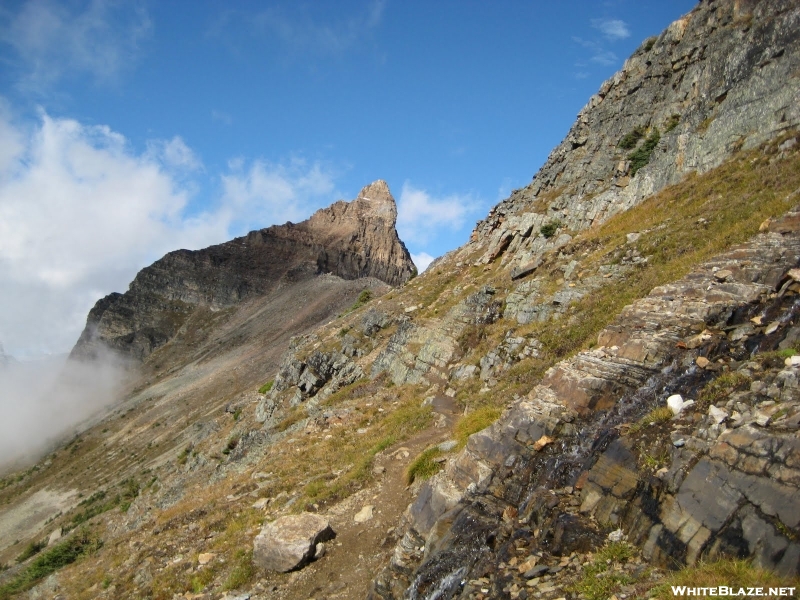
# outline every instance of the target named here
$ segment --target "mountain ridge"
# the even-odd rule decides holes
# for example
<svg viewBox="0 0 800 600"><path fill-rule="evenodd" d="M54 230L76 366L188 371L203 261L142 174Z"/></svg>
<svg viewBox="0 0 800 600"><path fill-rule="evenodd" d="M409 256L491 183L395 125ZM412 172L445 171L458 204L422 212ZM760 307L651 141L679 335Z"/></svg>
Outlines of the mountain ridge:
<svg viewBox="0 0 800 600"><path fill-rule="evenodd" d="M86 326L71 353L71 358L91 358L104 348L140 360L172 338L197 306L220 310L251 298L269 294L285 283L329 273L348 279L374 277L392 285L401 284L416 272L409 253L395 231L396 205L385 181L379 180L363 188L353 202L338 201L330 207L318 210L305 222L271 226L198 251L178 250L171 252L138 273L125 293L113 293L99 300L89 313Z"/></svg>

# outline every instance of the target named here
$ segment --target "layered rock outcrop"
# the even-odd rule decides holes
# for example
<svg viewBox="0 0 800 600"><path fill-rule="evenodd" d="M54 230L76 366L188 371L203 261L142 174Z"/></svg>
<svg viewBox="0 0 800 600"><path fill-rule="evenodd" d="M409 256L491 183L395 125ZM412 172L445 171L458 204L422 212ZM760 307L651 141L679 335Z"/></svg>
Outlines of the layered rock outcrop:
<svg viewBox="0 0 800 600"><path fill-rule="evenodd" d="M503 557L523 547L561 557L602 539L602 524L623 529L628 540L641 546L646 559L665 565L727 555L753 556L757 563L788 576L800 572L800 550L795 533L800 523L796 500L800 478L798 361L769 352L794 346L798 337L800 269L800 207L780 220L768 223L755 239L708 262L677 282L654 289L650 295L626 308L599 336L598 346L556 365L526 397L513 404L493 426L470 437L467 448L424 485L406 515L405 531L388 569L375 583L373 598L419 597L437 588L446 597L459 597L465 581L498 572L498 598L513 578L502 579ZM699 401L671 421L647 415L676 391Z"/></svg>
<svg viewBox="0 0 800 600"><path fill-rule="evenodd" d="M172 252L139 272L125 294L113 293L98 301L89 314L86 327L72 352L72 357L82 358L94 356L100 348L107 348L136 359L142 359L171 339L194 310L200 306L218 310L235 305L247 299L265 295L292 282L327 273L346 279L373 277L392 285L402 284L416 272L407 249L398 237L395 228L397 209L386 182L379 180L363 188L357 198L351 202L339 201L297 224L289 223L251 232L246 236L198 251L180 250Z"/></svg>
<svg viewBox="0 0 800 600"><path fill-rule="evenodd" d="M718 165L738 149L751 148L800 123L800 8L789 0L750 1L704 0L691 12L671 25L659 36L645 40L614 76L605 82L584 107L564 140L555 148L529 185L512 193L477 224L470 242L456 254L462 260L482 250L479 264L501 259L511 273L533 272L537 256L567 242L571 234L601 222L639 203L645 198L693 172L704 172Z"/></svg>

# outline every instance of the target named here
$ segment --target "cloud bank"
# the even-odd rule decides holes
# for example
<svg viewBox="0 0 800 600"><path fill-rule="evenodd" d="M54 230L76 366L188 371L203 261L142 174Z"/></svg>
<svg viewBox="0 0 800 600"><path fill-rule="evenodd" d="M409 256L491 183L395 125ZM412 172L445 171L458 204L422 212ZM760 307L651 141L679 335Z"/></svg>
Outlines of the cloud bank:
<svg viewBox="0 0 800 600"><path fill-rule="evenodd" d="M126 377L132 373L110 357L104 357L90 364L67 361L62 357L22 363L16 362L0 368L0 472L7 467L20 467L37 459L88 419L114 403Z"/></svg>
<svg viewBox="0 0 800 600"><path fill-rule="evenodd" d="M0 340L8 352L20 358L68 351L82 330L88 311L95 301L112 291L124 291L138 270L168 252L177 248L197 249L282 220L305 218L318 203L329 203L334 192L333 175L318 163L308 164L299 158L284 165L257 161L247 166L239 160L221 177L223 190L213 207L200 210L193 204L191 175L204 171L201 161L180 137L149 142L145 151L136 153L123 136L105 126L85 126L74 120L54 118L42 112L38 123L15 124L0 103L0 282Z"/></svg>

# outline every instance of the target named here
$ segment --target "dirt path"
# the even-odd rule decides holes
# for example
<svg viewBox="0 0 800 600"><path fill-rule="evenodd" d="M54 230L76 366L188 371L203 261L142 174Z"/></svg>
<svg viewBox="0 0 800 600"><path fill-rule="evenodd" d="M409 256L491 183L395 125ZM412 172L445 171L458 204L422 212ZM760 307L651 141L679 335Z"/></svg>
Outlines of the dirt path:
<svg viewBox="0 0 800 600"><path fill-rule="evenodd" d="M413 491L406 483L406 468L425 449L450 438L452 423L457 415L457 408L452 399L442 396L433 401L434 412L444 418L433 419L439 426L433 426L375 457L375 468L385 468L377 484L362 490L331 508L326 514L337 534L336 538L327 544L326 555L303 569L288 576L268 577L255 586L254 590L267 598L315 600L352 599L366 597L371 581L390 558L396 542L395 529L407 507L413 499ZM367 505L373 506L373 518L363 523L356 523L353 517Z"/></svg>

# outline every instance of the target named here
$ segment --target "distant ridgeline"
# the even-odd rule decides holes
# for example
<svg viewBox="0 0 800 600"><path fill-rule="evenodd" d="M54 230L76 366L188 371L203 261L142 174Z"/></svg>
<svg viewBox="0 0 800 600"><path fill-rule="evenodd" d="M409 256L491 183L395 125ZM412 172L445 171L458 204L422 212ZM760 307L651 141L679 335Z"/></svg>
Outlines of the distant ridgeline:
<svg viewBox="0 0 800 600"><path fill-rule="evenodd" d="M265 228L228 242L196 251L182 250L173 251L139 272L125 294L113 293L98 301L88 316L86 326L71 354L71 358L92 358L102 347L131 358L142 359L171 339L198 306L218 310L235 305L247 299L266 295L282 286L329 272L346 280L371 276L394 286L402 284L416 272L409 253L395 231L397 207L385 181L379 180L363 188L357 198L351 202L339 201L327 208L319 210L306 221Z"/></svg>

